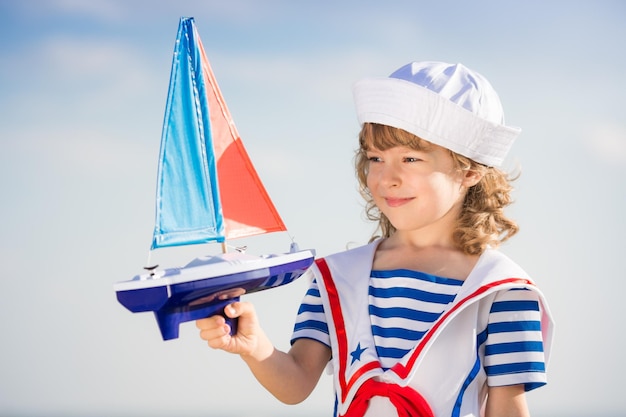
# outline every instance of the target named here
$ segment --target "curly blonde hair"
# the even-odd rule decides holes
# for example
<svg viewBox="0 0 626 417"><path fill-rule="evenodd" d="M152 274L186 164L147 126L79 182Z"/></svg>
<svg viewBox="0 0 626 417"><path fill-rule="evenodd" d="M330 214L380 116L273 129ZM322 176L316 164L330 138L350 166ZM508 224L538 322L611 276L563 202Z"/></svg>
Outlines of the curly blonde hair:
<svg viewBox="0 0 626 417"><path fill-rule="evenodd" d="M515 222L504 215L504 208L512 203L511 192L513 188L510 183L518 177L512 177L495 167L488 167L456 153L450 151L456 168L461 171L476 171L482 178L476 185L469 188L464 199L463 206L453 237L455 244L465 253L478 256L489 247L495 248L518 232L519 228ZM417 136L400 129L373 123L365 123L359 135L359 147L355 156L355 166L361 194L366 201L365 212L368 220L377 221L382 237L388 237L396 230L388 219L376 206L367 185L367 178L369 163L366 153L370 146L381 150L385 150L395 146L404 146L418 150L426 150L430 144Z"/></svg>

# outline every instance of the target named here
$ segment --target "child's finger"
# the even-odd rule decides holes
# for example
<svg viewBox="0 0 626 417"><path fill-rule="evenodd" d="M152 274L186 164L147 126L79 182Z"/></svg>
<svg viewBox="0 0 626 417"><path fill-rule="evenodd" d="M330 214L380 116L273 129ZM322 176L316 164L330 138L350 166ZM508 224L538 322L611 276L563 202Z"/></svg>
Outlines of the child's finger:
<svg viewBox="0 0 626 417"><path fill-rule="evenodd" d="M228 305L224 310L225 315L230 318L235 318L249 315L254 313L254 308L252 304L247 302L235 302Z"/></svg>
<svg viewBox="0 0 626 417"><path fill-rule="evenodd" d="M196 320L196 327L201 330L222 326L225 324L225 318L220 315L216 315L207 318L201 319Z"/></svg>
<svg viewBox="0 0 626 417"><path fill-rule="evenodd" d="M210 347L216 349L222 349L227 348L229 344L231 339L230 332L230 328L227 324L223 326L218 328L208 330L204 330L200 332L200 337L207 342Z"/></svg>

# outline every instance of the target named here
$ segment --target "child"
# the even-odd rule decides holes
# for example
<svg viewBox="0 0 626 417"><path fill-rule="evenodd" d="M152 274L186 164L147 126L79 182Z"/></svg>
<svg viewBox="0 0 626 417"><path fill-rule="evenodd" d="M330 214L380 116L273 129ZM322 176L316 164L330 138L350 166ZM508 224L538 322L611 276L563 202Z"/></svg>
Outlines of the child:
<svg viewBox="0 0 626 417"><path fill-rule="evenodd" d="M366 200L368 217L378 221L383 237L364 246L317 260L309 272L313 280L298 313L291 348L287 353L276 350L261 329L252 305L246 302L233 303L224 310L228 317L239 317L239 331L232 338L222 316L197 321L201 336L212 347L239 354L263 386L284 403L299 403L309 395L329 361L335 383L335 416L529 416L524 392L546 384L545 366L551 341L552 321L541 293L522 269L494 248L517 232L517 225L503 215L503 208L511 203L509 179L498 168L520 130L505 126L499 98L486 79L463 66L434 62L422 62L406 65L387 78L362 80L355 85L354 94L361 129L356 164L361 190Z"/></svg>

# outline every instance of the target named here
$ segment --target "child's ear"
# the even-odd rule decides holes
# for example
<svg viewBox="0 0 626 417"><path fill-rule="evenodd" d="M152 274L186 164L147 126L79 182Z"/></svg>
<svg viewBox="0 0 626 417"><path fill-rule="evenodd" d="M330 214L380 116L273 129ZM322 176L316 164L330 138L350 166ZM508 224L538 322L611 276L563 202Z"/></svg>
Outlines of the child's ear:
<svg viewBox="0 0 626 417"><path fill-rule="evenodd" d="M463 182L463 186L469 188L477 184L482 179L483 175L483 174L475 170L467 169L469 170L464 171Z"/></svg>

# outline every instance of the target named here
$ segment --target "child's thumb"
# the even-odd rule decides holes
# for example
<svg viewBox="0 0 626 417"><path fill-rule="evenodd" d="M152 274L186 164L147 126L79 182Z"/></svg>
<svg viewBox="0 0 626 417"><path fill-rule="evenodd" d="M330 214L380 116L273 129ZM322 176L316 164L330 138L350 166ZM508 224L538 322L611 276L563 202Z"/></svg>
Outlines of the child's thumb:
<svg viewBox="0 0 626 417"><path fill-rule="evenodd" d="M254 313L253 312L253 308L251 304L246 302L235 302L228 305L224 310L226 316L230 318L235 318Z"/></svg>

